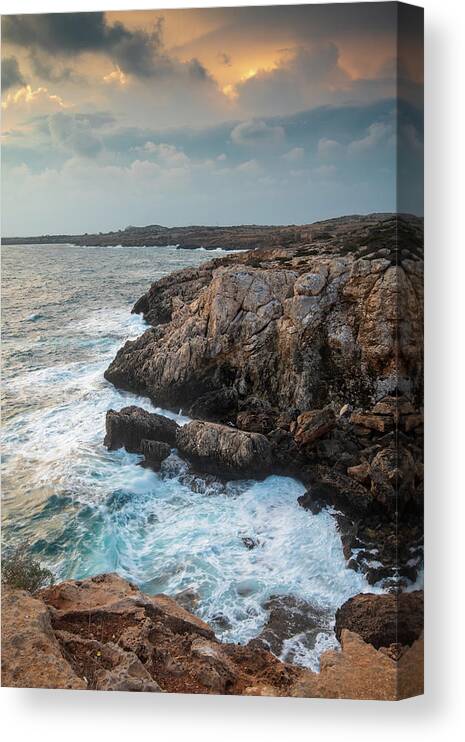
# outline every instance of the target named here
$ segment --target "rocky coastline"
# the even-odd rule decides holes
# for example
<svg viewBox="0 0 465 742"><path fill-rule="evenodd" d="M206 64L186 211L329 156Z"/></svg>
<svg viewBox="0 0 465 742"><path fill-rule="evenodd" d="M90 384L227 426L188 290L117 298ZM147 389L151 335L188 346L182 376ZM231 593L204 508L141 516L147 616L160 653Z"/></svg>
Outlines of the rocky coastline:
<svg viewBox="0 0 465 742"><path fill-rule="evenodd" d="M245 645L220 643L210 626L184 608L174 599L163 595L147 596L116 574L103 574L84 580L68 581L39 591L35 595L5 585L2 591L2 682L9 687L120 691L187 693L394 700L422 693L422 631L400 637L404 644L379 645L375 638L394 620L393 604L386 605L386 596L361 596L372 605L345 605L337 622L342 651L328 651L321 657L321 672L317 673L280 661L260 641L254 640ZM411 593L409 611L421 612L422 593Z"/></svg>
<svg viewBox="0 0 465 742"><path fill-rule="evenodd" d="M278 660L279 643L290 620L310 631L318 628L320 617L294 599L269 598L269 620L261 635L244 646L220 643L212 628L186 609L185 597L147 596L116 575L101 575L87 580L66 582L33 595L9 588L4 589L4 665L8 684L32 687L55 687L313 697L399 699L423 692L423 592L415 588L422 565L423 533L423 309L423 220L390 214L336 219L296 229L289 240L277 228L252 250L218 258L160 279L135 304L132 312L142 314L150 327L137 339L124 344L104 374L107 380L119 388L148 397L159 406L189 415L192 421L182 426L167 418L134 406L107 411L105 447L141 454L143 465L162 473L176 472L198 492L221 491L229 479L263 479L272 473L297 477L307 488L298 505L314 514L327 507L337 522L347 568L361 571L378 592L359 594L340 607L334 619L341 650L324 652L319 674ZM35 640L50 659L39 663ZM13 651L15 632L23 648L17 657ZM244 548L255 548L253 540L244 539ZM26 613L35 619L28 623L20 618Z"/></svg>
<svg viewBox="0 0 465 742"><path fill-rule="evenodd" d="M138 339L125 344L104 374L116 386L149 397L159 405L189 414L193 422L174 431L171 420L169 436L160 434L158 417L133 408L108 412L106 445L144 453L148 465L159 469L169 449L146 456L157 441L172 446L190 465L193 474L218 479L262 478L273 472L298 477L308 489L299 504L314 512L326 506L334 508L349 568L363 571L371 584L398 591L415 583L422 560L423 469L422 362L422 222L418 218L389 216L326 221L324 236L307 242L219 258L194 269L186 269L155 282L133 308L152 326Z"/></svg>

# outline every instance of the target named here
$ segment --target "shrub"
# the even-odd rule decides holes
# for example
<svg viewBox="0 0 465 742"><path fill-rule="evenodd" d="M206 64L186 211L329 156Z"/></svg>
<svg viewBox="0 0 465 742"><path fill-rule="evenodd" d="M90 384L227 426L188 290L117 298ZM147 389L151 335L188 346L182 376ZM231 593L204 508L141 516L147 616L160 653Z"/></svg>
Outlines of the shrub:
<svg viewBox="0 0 465 742"><path fill-rule="evenodd" d="M14 587L23 589L33 593L39 589L53 584L54 579L53 574L49 569L42 567L41 563L33 558L30 553L29 546L25 544L6 552L2 557L2 573L1 575L2 583Z"/></svg>

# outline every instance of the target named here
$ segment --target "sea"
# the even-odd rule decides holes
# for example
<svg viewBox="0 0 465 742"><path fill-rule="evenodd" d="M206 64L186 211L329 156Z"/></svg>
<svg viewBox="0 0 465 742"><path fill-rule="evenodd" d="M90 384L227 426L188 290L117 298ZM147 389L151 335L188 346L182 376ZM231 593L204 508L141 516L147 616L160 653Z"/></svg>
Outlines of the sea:
<svg viewBox="0 0 465 742"><path fill-rule="evenodd" d="M371 589L362 575L347 567L334 517L326 509L315 515L301 508L296 499L305 491L300 481L275 475L261 481L233 482L220 491L214 488L200 492L181 482L182 466L174 451L169 466L159 474L140 466L141 457L121 450L110 452L103 447L106 411L134 404L166 415L184 424L189 420L182 412L161 410L147 399L115 388L103 378L104 371L124 342L140 335L147 326L142 318L131 313L132 306L154 281L178 269L201 264L219 252L179 250L174 247L88 247L46 244L2 246L2 520L3 550L27 543L32 553L54 573L56 580L83 578L105 572L117 572L150 594L191 595L195 612L213 626L220 640L245 643L261 634L268 618L267 602L271 597L285 596L304 601L331 618L314 640L304 631L288 637L282 646L281 658L318 671L321 652L339 646L333 630L335 610L351 596ZM252 539L256 548L248 549L243 539Z"/></svg>

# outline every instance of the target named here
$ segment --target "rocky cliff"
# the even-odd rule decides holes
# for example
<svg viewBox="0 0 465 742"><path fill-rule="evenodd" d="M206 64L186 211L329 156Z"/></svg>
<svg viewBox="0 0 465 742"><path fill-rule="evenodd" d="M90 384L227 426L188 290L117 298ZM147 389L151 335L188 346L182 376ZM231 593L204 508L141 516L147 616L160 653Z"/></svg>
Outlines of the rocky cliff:
<svg viewBox="0 0 465 742"><path fill-rule="evenodd" d="M422 221L413 217L378 216L337 218L301 231L299 243L224 257L158 280L136 303L133 312L142 313L151 326L141 337L122 347L104 375L115 385L147 396L160 405L186 412L197 420L176 434L176 446L196 470L224 478L262 476L274 471L299 477L310 489L299 503L314 512L329 504L345 513L337 516L349 568L362 569L371 583L398 588L415 581L421 560L422 522L422 462L423 304Z"/></svg>
<svg viewBox="0 0 465 742"><path fill-rule="evenodd" d="M254 640L245 646L219 643L210 626L183 608L174 600L164 595L148 596L115 574L107 574L80 581L69 581L41 591L33 596L25 591L3 585L2 594L2 682L4 686L88 690L169 692L244 695L298 696L392 700L422 693L422 638L418 633L404 646L376 648L353 631L342 629L341 652L327 652L322 657L320 674L282 662ZM358 613L354 627L369 632L369 619Z"/></svg>
<svg viewBox="0 0 465 742"><path fill-rule="evenodd" d="M386 395L401 391L416 401L421 395L422 373L422 266L419 258L421 243L421 224L414 219L370 218L327 222L324 235L298 245L251 252L220 259L194 269L187 269L156 282L134 307L153 326L137 340L126 344L106 372L107 379L120 386L145 394L164 406L188 409L200 396L226 388L234 390L242 400L255 395L282 410L319 408L329 403L370 406Z"/></svg>

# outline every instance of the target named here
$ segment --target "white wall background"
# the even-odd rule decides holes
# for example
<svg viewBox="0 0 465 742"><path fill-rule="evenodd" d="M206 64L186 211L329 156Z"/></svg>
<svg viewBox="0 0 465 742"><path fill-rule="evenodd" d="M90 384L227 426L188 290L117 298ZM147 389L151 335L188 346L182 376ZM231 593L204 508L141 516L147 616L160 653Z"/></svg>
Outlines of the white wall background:
<svg viewBox="0 0 465 742"><path fill-rule="evenodd" d="M426 696L395 704L386 703L315 700L87 693L82 692L2 689L0 693L0 727L5 739L92 742L96 740L176 740L228 742L312 740L376 741L457 740L465 703L464 570L465 487L464 394L465 357L464 350L465 322L464 163L465 16L463 0L423 0L426 12L426 171L427 307L426 382L427 430L427 643ZM165 7L214 6L222 2L153 0L0 0L1 13ZM225 2L224 5L270 3Z"/></svg>

